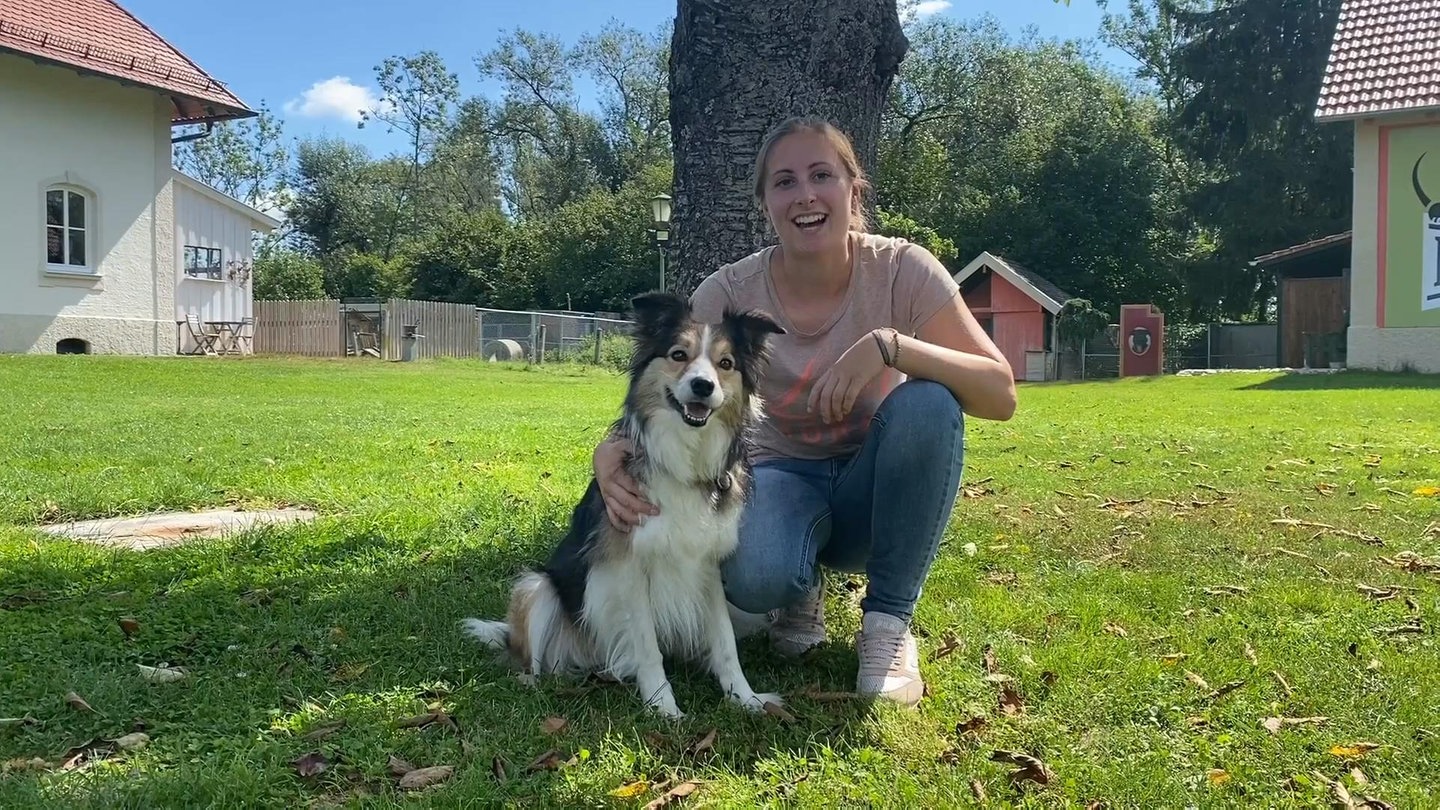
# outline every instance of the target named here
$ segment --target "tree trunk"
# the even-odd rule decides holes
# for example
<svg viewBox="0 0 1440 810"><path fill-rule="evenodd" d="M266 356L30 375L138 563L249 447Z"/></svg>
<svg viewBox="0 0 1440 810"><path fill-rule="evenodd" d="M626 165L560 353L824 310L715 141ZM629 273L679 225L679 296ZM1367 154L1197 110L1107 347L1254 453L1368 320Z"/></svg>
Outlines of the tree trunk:
<svg viewBox="0 0 1440 810"><path fill-rule="evenodd" d="M828 119L853 139L863 170L873 174L882 110L909 43L901 29L896 0L830 0L824 3L795 0L679 0L670 56L670 116L675 159L675 183L668 288L687 295L709 273L764 246L770 231L752 193L752 168L761 140L770 128L791 115L814 114Z"/></svg>

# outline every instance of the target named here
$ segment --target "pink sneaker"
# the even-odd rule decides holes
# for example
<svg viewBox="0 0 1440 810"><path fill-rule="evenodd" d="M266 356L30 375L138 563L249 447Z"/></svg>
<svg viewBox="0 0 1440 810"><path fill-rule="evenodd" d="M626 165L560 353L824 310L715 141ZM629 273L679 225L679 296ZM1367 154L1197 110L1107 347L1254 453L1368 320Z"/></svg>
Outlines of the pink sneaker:
<svg viewBox="0 0 1440 810"><path fill-rule="evenodd" d="M807 595L799 602L786 608L774 611L770 614L771 622L768 632L772 646L783 655L794 657L799 656L826 640L823 581L822 577Z"/></svg>
<svg viewBox="0 0 1440 810"><path fill-rule="evenodd" d="M917 645L907 623L896 617L878 612L866 612L862 619L862 628L856 635L856 644L859 661L856 690L859 695L884 698L911 707L918 704L924 694L924 683L919 670Z"/></svg>

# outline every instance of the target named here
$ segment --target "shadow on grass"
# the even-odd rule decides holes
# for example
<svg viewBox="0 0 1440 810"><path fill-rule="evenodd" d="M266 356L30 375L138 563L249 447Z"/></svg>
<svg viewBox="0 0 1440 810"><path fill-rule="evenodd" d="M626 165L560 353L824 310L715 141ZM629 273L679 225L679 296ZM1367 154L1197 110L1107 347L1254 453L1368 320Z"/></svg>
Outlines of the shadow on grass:
<svg viewBox="0 0 1440 810"><path fill-rule="evenodd" d="M1293 391L1329 390L1411 390L1440 389L1440 374L1424 374L1416 372L1386 372L1352 371L1347 370L1335 373L1307 374L1284 374L1243 387L1239 390L1270 390Z"/></svg>
<svg viewBox="0 0 1440 810"><path fill-rule="evenodd" d="M779 751L811 756L819 745L842 754L878 743L868 709L857 702L819 702L796 696L809 685L830 693L852 689L854 654L848 647L823 647L799 664L775 656L758 637L742 641L742 660L756 690L781 692L789 698L793 721L745 712L725 702L712 676L700 664L667 664L686 719L672 722L645 711L631 686L550 677L529 688L500 658L459 633L461 618L502 616L512 577L541 557L549 539L511 541L474 529L474 518L461 515L390 527L334 521L299 527L271 527L240 537L142 553L116 552L48 538L28 552L0 536L0 566L7 584L0 591L0 714L29 720L0 728L0 761L41 757L56 765L77 747L141 730L153 739L145 750L124 755L133 768L83 770L62 779L36 772L0 780L0 805L243 804L367 796L398 801L401 793L387 767L391 753L417 766L452 765L456 770L438 797L498 803L593 803L599 794L635 779L730 774L751 778ZM187 670L187 680L171 684L145 683L135 666L163 664ZM321 774L302 778L293 763L316 752L329 764ZM402 721L436 711L450 717L407 728ZM540 726L549 716L567 719L562 733L548 733ZM71 690L94 710L78 710L64 699ZM343 719L345 725L315 739L306 735Z"/></svg>

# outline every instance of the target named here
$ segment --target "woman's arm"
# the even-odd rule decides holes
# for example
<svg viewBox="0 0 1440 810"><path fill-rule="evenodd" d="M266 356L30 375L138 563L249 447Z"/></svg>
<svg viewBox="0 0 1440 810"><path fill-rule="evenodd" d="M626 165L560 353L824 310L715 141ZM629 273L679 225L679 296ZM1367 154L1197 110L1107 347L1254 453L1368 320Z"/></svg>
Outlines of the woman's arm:
<svg viewBox="0 0 1440 810"><path fill-rule="evenodd" d="M924 323L913 338L886 328L878 331L896 368L909 377L933 380L946 386L956 397L967 416L1003 421L1012 418L1017 406L1017 394L1011 366L968 309L961 295L957 291L944 306ZM893 356L898 342L898 357Z"/></svg>

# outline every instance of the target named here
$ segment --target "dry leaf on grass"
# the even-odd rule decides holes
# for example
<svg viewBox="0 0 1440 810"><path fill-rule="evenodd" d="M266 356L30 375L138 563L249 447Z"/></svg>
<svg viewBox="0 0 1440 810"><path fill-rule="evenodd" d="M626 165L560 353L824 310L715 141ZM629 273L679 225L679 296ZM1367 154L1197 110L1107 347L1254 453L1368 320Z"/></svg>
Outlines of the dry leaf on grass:
<svg viewBox="0 0 1440 810"><path fill-rule="evenodd" d="M1369 742L1356 742L1351 744L1333 746L1329 749L1329 753L1336 757L1345 758L1360 758L1372 751L1382 747L1380 744Z"/></svg>
<svg viewBox="0 0 1440 810"><path fill-rule="evenodd" d="M999 672L999 668L994 653L992 645L987 643L982 650L982 666L986 674L993 674Z"/></svg>
<svg viewBox="0 0 1440 810"><path fill-rule="evenodd" d="M444 765L410 770L399 779L398 787L403 790L419 790L442 782L450 778L454 772L454 766Z"/></svg>
<svg viewBox="0 0 1440 810"><path fill-rule="evenodd" d="M1202 690L1207 691L1211 689L1208 683L1198 674L1188 670L1185 670L1185 679L1198 688Z"/></svg>
<svg viewBox="0 0 1440 810"><path fill-rule="evenodd" d="M1008 685L1003 686L999 698L999 707L1002 713L1008 716L1018 715L1024 713L1025 707L1022 699L1012 686Z"/></svg>
<svg viewBox="0 0 1440 810"><path fill-rule="evenodd" d="M493 757L491 765L491 771L493 776L502 783L506 781L507 777L504 760L498 755Z"/></svg>
<svg viewBox="0 0 1440 810"><path fill-rule="evenodd" d="M1244 646L1244 654L1247 660L1253 665L1258 665L1258 660L1256 652L1250 644L1247 641Z"/></svg>
<svg viewBox="0 0 1440 810"><path fill-rule="evenodd" d="M73 691L68 691L65 696L65 702L73 708L79 711L90 712L96 711L83 698Z"/></svg>
<svg viewBox="0 0 1440 810"><path fill-rule="evenodd" d="M144 680L154 683L169 683L184 680L188 674L182 669L162 665L158 667L149 666L142 664L135 664Z"/></svg>
<svg viewBox="0 0 1440 810"><path fill-rule="evenodd" d="M976 801L981 804L984 804L989 800L983 784L979 779L972 779L970 783L970 789Z"/></svg>
<svg viewBox="0 0 1440 810"><path fill-rule="evenodd" d="M1231 775L1227 770L1216 768L1210 769L1207 773L1207 778L1212 785L1220 785L1231 780Z"/></svg>
<svg viewBox="0 0 1440 810"><path fill-rule="evenodd" d="M545 719L540 725L540 729L543 734L550 735L558 734L568 726L568 719L557 716L552 716Z"/></svg>
<svg viewBox="0 0 1440 810"><path fill-rule="evenodd" d="M139 631L140 627L139 622L135 619L131 617L121 617L117 622L124 635L127 639L131 638Z"/></svg>
<svg viewBox="0 0 1440 810"><path fill-rule="evenodd" d="M931 660L934 661L948 656L960 649L962 645L954 634L947 632L942 638L942 643L931 653Z"/></svg>
<svg viewBox="0 0 1440 810"><path fill-rule="evenodd" d="M1318 726L1328 721L1328 717L1321 716L1294 718L1278 717L1270 717L1263 720L1261 725L1273 734L1278 734L1283 728L1295 726L1307 725Z"/></svg>
<svg viewBox="0 0 1440 810"><path fill-rule="evenodd" d="M322 773L328 769L329 763L327 759L321 752L315 751L304 755L291 762L293 768L299 776L308 778Z"/></svg>
<svg viewBox="0 0 1440 810"><path fill-rule="evenodd" d="M1278 683L1284 693L1287 697L1293 694L1293 688L1279 671L1272 670L1271 674Z"/></svg>
<svg viewBox="0 0 1440 810"><path fill-rule="evenodd" d="M787 710L783 706L772 701L766 701L763 705L763 710L766 715L779 719L782 723L789 724L793 724L797 722L796 718Z"/></svg>
<svg viewBox="0 0 1440 810"><path fill-rule="evenodd" d="M1224 684L1208 694L1205 699L1212 701L1216 700L1240 688L1244 685L1245 681L1241 680L1235 680Z"/></svg>
<svg viewBox="0 0 1440 810"><path fill-rule="evenodd" d="M957 723L955 729L956 735L961 736L973 733L977 734L985 729L988 724L988 720L983 716L976 716L969 720Z"/></svg>
<svg viewBox="0 0 1440 810"><path fill-rule="evenodd" d="M448 714L442 711L434 711L405 718L397 722L397 728L417 728L422 729L437 723L458 731L458 726Z"/></svg>
<svg viewBox="0 0 1440 810"><path fill-rule="evenodd" d="M393 754L389 754L387 764L387 769L392 776L401 777L410 772L416 770L416 766L407 761Z"/></svg>
<svg viewBox="0 0 1440 810"><path fill-rule="evenodd" d="M1173 665L1188 657L1188 654L1181 652L1174 652L1161 655L1159 660L1168 665Z"/></svg>
<svg viewBox="0 0 1440 810"><path fill-rule="evenodd" d="M713 728L685 747L684 754L693 757L697 757L703 754L713 752L713 748L718 734L718 729Z"/></svg>
<svg viewBox="0 0 1440 810"><path fill-rule="evenodd" d="M1128 636L1128 632L1124 628L1117 624L1112 622L1106 622L1103 627L1104 631L1111 634L1116 635L1123 638Z"/></svg>
<svg viewBox="0 0 1440 810"><path fill-rule="evenodd" d="M681 783L671 788L664 794L645 806L645 810L657 810L694 793L700 787L700 783L694 780Z"/></svg>
<svg viewBox="0 0 1440 810"><path fill-rule="evenodd" d="M309 741L316 741L330 736L342 729L347 725L347 720L343 718L323 723L304 735L302 739Z"/></svg>
<svg viewBox="0 0 1440 810"><path fill-rule="evenodd" d="M647 780L642 779L638 781L625 784L609 791L609 795L618 798L626 799L635 798L643 794L650 789L651 783Z"/></svg>
<svg viewBox="0 0 1440 810"><path fill-rule="evenodd" d="M112 741L119 749L127 751L138 750L142 749L149 744L151 738L146 734L142 732L135 732L118 737Z"/></svg>
<svg viewBox="0 0 1440 810"><path fill-rule="evenodd" d="M1041 785L1047 785L1054 776L1048 767L1042 760L1026 754L1001 750L997 750L991 754L990 760L1016 765L1017 769L1009 774L1010 779L1018 786L1025 781L1032 781Z"/></svg>
<svg viewBox="0 0 1440 810"><path fill-rule="evenodd" d="M567 761L558 749L551 749L537 756L526 768L527 773L545 770L558 770L561 766L577 764L578 759L572 756Z"/></svg>

